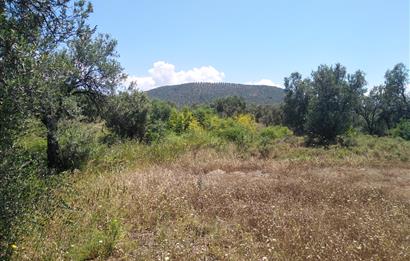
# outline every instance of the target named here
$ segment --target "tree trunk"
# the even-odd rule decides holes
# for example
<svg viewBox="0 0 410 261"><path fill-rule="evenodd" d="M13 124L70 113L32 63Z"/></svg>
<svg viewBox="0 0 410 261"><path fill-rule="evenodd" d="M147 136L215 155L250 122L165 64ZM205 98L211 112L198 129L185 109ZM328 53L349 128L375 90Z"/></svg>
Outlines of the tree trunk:
<svg viewBox="0 0 410 261"><path fill-rule="evenodd" d="M57 123L55 120L49 119L46 124L47 132L47 165L49 169L58 169L60 166L60 160L59 153L60 153L58 141L56 136L57 128Z"/></svg>

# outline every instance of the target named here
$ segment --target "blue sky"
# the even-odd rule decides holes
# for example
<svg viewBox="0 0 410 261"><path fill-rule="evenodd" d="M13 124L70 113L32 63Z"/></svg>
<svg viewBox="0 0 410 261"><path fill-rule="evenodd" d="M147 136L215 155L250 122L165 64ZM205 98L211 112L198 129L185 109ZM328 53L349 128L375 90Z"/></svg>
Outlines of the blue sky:
<svg viewBox="0 0 410 261"><path fill-rule="evenodd" d="M149 89L161 85L192 81L222 81L242 83L257 82L283 84L283 78L296 70L307 76L320 64L333 64L339 62L346 66L350 73L358 69L365 71L370 87L382 83L385 71L401 61L409 68L410 52L410 9L408 0L346 0L342 1L320 0L160 0L93 0L94 12L91 17L91 23L98 26L99 32L108 33L117 40L120 60L125 70L138 84L142 89Z"/></svg>

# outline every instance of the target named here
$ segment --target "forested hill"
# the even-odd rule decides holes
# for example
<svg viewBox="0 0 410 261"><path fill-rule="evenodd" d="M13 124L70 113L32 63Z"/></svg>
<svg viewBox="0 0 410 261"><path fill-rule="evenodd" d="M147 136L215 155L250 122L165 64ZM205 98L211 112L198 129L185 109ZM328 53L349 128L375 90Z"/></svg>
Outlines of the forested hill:
<svg viewBox="0 0 410 261"><path fill-rule="evenodd" d="M266 85L251 85L228 83L185 83L187 84L173 85L160 87L147 91L148 96L154 99L158 99L172 102L179 106L188 105L208 103L216 99L231 96L242 96L247 103L262 104L264 105L269 104L278 104L283 100L284 94L284 90L280 88Z"/></svg>

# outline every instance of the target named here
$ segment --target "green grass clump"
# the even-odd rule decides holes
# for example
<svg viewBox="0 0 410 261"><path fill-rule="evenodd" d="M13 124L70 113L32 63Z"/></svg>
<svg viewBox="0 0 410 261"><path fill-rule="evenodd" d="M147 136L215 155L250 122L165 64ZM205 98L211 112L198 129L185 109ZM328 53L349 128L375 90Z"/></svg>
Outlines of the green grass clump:
<svg viewBox="0 0 410 261"><path fill-rule="evenodd" d="M78 242L71 244L69 253L70 259L75 260L83 260L104 259L111 256L114 253L115 245L120 237L121 233L121 227L119 222L117 219L113 219L102 229L93 229L81 237Z"/></svg>

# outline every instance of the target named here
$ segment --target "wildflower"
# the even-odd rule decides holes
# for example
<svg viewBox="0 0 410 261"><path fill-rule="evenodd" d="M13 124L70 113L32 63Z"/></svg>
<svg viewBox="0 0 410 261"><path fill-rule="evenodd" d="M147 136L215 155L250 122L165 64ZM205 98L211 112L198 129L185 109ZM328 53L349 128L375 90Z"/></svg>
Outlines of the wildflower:
<svg viewBox="0 0 410 261"><path fill-rule="evenodd" d="M103 243L103 240L99 240L99 243Z"/></svg>
<svg viewBox="0 0 410 261"><path fill-rule="evenodd" d="M13 244L12 243L11 248L15 250L16 248L17 250L17 245Z"/></svg>

